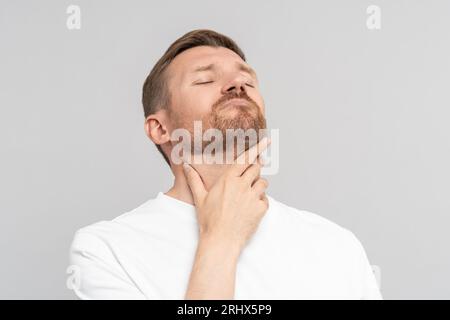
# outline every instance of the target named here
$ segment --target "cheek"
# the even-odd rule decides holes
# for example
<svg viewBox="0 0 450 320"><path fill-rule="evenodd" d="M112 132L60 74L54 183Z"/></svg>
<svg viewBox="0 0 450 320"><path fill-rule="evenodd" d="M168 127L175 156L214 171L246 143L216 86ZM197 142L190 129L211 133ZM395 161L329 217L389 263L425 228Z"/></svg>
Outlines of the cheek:
<svg viewBox="0 0 450 320"><path fill-rule="evenodd" d="M265 106L264 101L261 95L259 93L252 96L250 96L258 105L259 106L262 113L264 114L265 112Z"/></svg>
<svg viewBox="0 0 450 320"><path fill-rule="evenodd" d="M215 102L217 98L213 94L206 91L196 90L190 90L192 91L184 92L180 97L179 110L183 111L179 113L186 119L193 120L197 119L198 120L211 112L211 107Z"/></svg>

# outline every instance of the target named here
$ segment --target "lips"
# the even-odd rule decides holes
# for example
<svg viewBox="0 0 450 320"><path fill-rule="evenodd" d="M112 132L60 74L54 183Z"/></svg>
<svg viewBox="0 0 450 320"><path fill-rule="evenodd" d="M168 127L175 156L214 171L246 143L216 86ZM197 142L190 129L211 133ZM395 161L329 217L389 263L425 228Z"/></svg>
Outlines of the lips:
<svg viewBox="0 0 450 320"><path fill-rule="evenodd" d="M249 105L249 101L246 100L241 98L234 98L227 101L223 104L224 108L226 106L231 106L229 105L236 106L245 106Z"/></svg>

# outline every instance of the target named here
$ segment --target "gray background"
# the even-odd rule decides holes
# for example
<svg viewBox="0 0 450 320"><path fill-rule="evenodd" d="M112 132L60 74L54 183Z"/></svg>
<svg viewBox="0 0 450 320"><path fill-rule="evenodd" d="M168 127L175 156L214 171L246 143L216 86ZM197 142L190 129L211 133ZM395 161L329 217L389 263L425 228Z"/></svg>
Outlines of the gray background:
<svg viewBox="0 0 450 320"><path fill-rule="evenodd" d="M266 103L269 127L281 129L280 173L270 178L270 195L285 203L317 213L353 231L363 243L371 263L381 266L382 293L386 299L450 298L449 217L450 148L449 143L450 1L217 1L1 1L0 8L0 195L0 298L74 298L66 286L69 245L76 229L101 220L110 219L137 206L171 184L172 176L156 149L144 134L142 109L140 101L142 83L155 62L176 38L195 28L210 28L234 38L247 54L249 63L257 70ZM368 30L366 26L366 7L371 4L381 6L382 30ZM71 3L81 6L81 30L69 31L66 27L66 9Z"/></svg>

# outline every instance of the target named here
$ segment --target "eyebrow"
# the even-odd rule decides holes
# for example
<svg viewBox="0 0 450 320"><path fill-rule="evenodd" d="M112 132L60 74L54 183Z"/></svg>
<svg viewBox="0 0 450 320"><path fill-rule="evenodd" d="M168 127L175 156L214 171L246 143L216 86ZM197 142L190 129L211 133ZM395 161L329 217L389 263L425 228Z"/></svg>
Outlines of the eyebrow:
<svg viewBox="0 0 450 320"><path fill-rule="evenodd" d="M240 70L248 73L254 77L254 78L258 78L256 76L256 72L250 67L242 63L238 62L236 63L239 69Z"/></svg>
<svg viewBox="0 0 450 320"><path fill-rule="evenodd" d="M206 71L210 71L214 69L215 69L215 65L213 64L208 64L210 65L200 66L196 68L192 71L193 73L198 72Z"/></svg>
<svg viewBox="0 0 450 320"><path fill-rule="evenodd" d="M243 71L250 74L251 75L255 78L257 78L256 76L256 72L250 67L240 62L236 62L236 65L240 71ZM196 68L192 71L193 73L207 71L214 71L212 70L216 69L216 65L212 63L204 66L200 66Z"/></svg>

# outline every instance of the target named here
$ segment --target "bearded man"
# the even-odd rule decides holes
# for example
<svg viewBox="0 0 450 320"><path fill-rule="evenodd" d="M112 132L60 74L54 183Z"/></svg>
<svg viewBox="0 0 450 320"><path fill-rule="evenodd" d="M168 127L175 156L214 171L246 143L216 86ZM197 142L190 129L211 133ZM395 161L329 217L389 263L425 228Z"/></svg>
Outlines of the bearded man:
<svg viewBox="0 0 450 320"><path fill-rule="evenodd" d="M79 285L73 289L80 299L382 299L371 266L361 243L352 232L314 213L285 205L266 194L268 181L260 176L263 163L260 155L269 147L269 138L258 133L266 129L265 108L256 73L246 61L245 55L233 40L212 30L194 30L184 35L173 43L155 65L144 83L142 100L144 109L146 133L162 154L174 176L173 186L132 210L121 215L110 221L102 221L80 229L76 233L70 249L70 263L79 269ZM213 142L221 142L212 155L225 161L204 161L204 153ZM199 134L203 139L208 129L220 133L223 139L194 142ZM237 134L230 140L224 138L228 131L257 131L257 136ZM179 129L190 134L187 139L176 139ZM182 145L182 155L176 147Z"/></svg>

